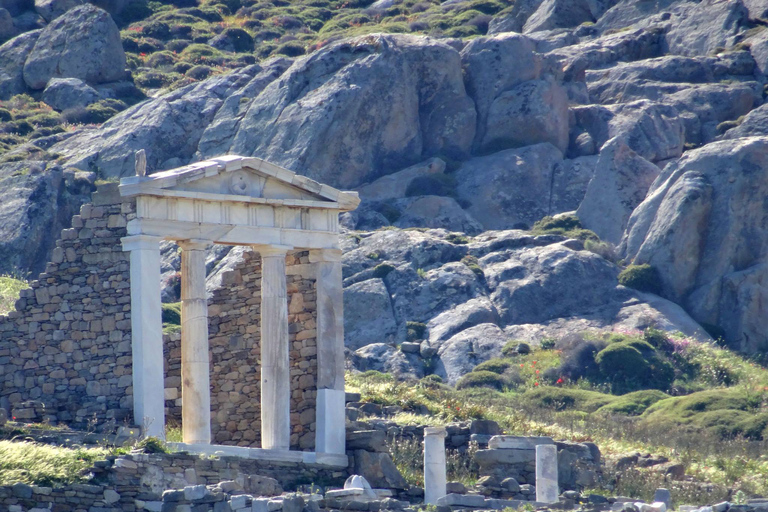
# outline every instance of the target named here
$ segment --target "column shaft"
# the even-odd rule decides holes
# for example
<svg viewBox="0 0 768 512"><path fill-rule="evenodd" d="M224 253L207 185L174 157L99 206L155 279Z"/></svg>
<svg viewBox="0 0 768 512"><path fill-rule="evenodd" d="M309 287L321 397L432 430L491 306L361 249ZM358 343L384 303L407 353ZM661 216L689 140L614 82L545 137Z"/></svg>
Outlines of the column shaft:
<svg viewBox="0 0 768 512"><path fill-rule="evenodd" d="M211 444L211 420L208 325L208 312L205 283L206 273L205 263L206 249L212 244L205 242L179 242L182 249L181 260L181 288L182 310L181 351L182 397L182 435L184 443L195 444Z"/></svg>
<svg viewBox="0 0 768 512"><path fill-rule="evenodd" d="M344 357L343 291L342 282L341 251L332 249L310 251L310 261L315 267L317 298L317 363L318 367L316 421L316 452L345 454L345 429L339 426L345 424Z"/></svg>
<svg viewBox="0 0 768 512"><path fill-rule="evenodd" d="M164 365L161 308L160 289L160 238L143 235L135 235L122 238L123 249L130 252L131 327L132 331L132 362L134 422L142 427L143 435L165 438L164 391Z"/></svg>
<svg viewBox="0 0 768 512"><path fill-rule="evenodd" d="M290 422L290 372L286 273L286 250L266 249L259 248L262 257L261 306L261 418L262 422L261 441L262 449L289 450L291 429Z"/></svg>
<svg viewBox="0 0 768 512"><path fill-rule="evenodd" d="M553 444L541 444L536 446L535 478L536 496L536 501L543 503L554 503L558 502L559 491L558 474L558 459L557 446Z"/></svg>
<svg viewBox="0 0 768 512"><path fill-rule="evenodd" d="M439 427L428 427L424 429L424 480L425 504L437 504L437 500L446 495L446 486L447 482L446 469L445 441L446 433L445 428Z"/></svg>

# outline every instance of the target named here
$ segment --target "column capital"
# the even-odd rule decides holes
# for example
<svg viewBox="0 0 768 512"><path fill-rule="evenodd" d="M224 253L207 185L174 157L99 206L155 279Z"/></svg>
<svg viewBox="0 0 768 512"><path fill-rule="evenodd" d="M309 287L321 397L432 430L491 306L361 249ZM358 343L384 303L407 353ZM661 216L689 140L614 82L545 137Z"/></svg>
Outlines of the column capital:
<svg viewBox="0 0 768 512"><path fill-rule="evenodd" d="M120 238L121 240L123 251L144 250L151 250L155 249L159 251L159 245L163 238L158 236L138 234L139 235L132 235Z"/></svg>
<svg viewBox="0 0 768 512"><path fill-rule="evenodd" d="M310 263L327 262L337 262L341 261L342 257L342 253L341 249L313 249L309 251L309 259Z"/></svg>
<svg viewBox="0 0 768 512"><path fill-rule="evenodd" d="M424 427L424 437L433 436L437 436L443 438L447 437L447 430L443 427Z"/></svg>
<svg viewBox="0 0 768 512"><path fill-rule="evenodd" d="M213 243L211 240L199 239L190 239L186 240L177 240L176 242L179 247L183 250L206 250L212 247Z"/></svg>
<svg viewBox="0 0 768 512"><path fill-rule="evenodd" d="M293 250L293 246L275 245L256 245L252 247L255 251L259 252L262 258L279 257L285 258L288 251Z"/></svg>

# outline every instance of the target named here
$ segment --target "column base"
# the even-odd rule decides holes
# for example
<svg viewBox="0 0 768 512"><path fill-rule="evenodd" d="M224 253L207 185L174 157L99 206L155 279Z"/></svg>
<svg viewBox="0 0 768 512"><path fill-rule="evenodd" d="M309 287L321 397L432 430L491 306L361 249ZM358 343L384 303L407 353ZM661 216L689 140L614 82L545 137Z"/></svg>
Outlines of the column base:
<svg viewBox="0 0 768 512"><path fill-rule="evenodd" d="M318 389L316 407L316 435L315 448L318 453L345 454L346 450L345 405L345 391L332 389Z"/></svg>

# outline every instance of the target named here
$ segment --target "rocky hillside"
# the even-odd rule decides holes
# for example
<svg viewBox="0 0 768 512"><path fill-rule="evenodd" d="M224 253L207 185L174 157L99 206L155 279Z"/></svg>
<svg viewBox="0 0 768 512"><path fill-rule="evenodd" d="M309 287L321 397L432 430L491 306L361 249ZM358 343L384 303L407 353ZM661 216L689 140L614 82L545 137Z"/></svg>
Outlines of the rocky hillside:
<svg viewBox="0 0 768 512"><path fill-rule="evenodd" d="M497 353L509 338L534 341L585 328L640 329L653 325L706 339L712 334L738 350L760 354L768 344L768 318L762 312L766 291L766 169L768 154L768 110L763 106L768 62L768 3L760 0L645 1L487 0L340 2L329 0L165 4L133 2L81 5L81 0L1 1L8 41L0 47L0 162L0 271L33 274L43 270L56 235L98 182L133 174L135 150L145 149L150 173L225 153L260 156L336 187L359 190L363 204L343 218L347 341L357 367L393 369L419 376L433 371L452 381ZM625 265L650 265L643 293L619 285L618 276ZM219 248L210 255L211 283L240 253ZM165 260L166 300L173 301L177 254L168 246ZM541 218L575 211L574 216L534 226Z"/></svg>

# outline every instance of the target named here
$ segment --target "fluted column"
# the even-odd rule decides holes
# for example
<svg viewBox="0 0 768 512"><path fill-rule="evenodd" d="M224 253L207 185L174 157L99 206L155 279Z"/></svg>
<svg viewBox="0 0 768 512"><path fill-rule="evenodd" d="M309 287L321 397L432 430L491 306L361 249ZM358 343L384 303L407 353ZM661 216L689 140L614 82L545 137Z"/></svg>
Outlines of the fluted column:
<svg viewBox="0 0 768 512"><path fill-rule="evenodd" d="M310 261L315 267L317 298L317 360L318 370L316 416L316 452L345 454L345 429L339 426L345 425L344 349L343 294L342 281L341 250L336 249L310 250Z"/></svg>
<svg viewBox="0 0 768 512"><path fill-rule="evenodd" d="M132 350L133 402L134 422L142 427L143 435L165 439L164 392L164 364L161 307L160 288L160 253L159 244L162 238L145 235L135 235L121 238L123 250L130 252L130 275Z"/></svg>
<svg viewBox="0 0 768 512"><path fill-rule="evenodd" d="M181 355L182 395L182 435L184 443L195 444L211 444L211 421L208 326L208 310L205 285L206 275L205 261L206 251L213 243L202 240L188 240L177 242L182 249L181 258L181 300L182 304Z"/></svg>
<svg viewBox="0 0 768 512"><path fill-rule="evenodd" d="M272 246L268 248L258 247L262 260L261 304L261 444L263 449L289 450L291 429L290 422L290 370L288 320L286 277L286 256L288 248Z"/></svg>

